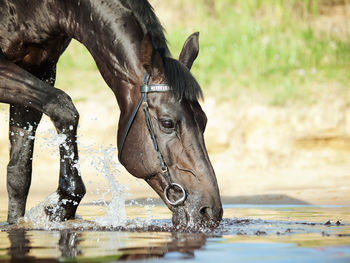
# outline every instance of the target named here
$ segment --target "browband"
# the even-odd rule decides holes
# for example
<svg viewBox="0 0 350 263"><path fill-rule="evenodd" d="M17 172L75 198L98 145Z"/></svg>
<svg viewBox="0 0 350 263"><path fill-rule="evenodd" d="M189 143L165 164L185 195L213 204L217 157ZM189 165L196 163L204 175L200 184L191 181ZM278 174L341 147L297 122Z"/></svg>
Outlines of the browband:
<svg viewBox="0 0 350 263"><path fill-rule="evenodd" d="M171 90L171 89L168 85L164 84L158 84L146 85L142 84L140 88L141 93L159 92L167 92Z"/></svg>

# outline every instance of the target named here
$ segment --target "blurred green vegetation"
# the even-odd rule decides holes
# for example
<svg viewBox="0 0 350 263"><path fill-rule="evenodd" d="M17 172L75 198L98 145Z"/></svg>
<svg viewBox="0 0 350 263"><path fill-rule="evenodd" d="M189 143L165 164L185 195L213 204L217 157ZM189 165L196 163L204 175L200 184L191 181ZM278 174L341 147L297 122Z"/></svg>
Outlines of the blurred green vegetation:
<svg viewBox="0 0 350 263"><path fill-rule="evenodd" d="M55 86L66 91L74 89L79 89L91 92L97 92L104 85L101 80L97 67L92 57L88 51L83 45L73 39L70 45L60 58L57 67L57 78ZM74 98L75 101L79 100L85 96L79 96L79 98Z"/></svg>
<svg viewBox="0 0 350 263"><path fill-rule="evenodd" d="M305 103L313 102L322 87L333 86L340 92L348 92L350 79L350 41L349 30L341 33L324 28L321 22L329 19L329 23L338 22L340 16L347 13L350 21L350 1L302 0L196 0L189 1L181 0L175 1L163 0L156 11L163 22L171 51L177 57L187 36L195 31L200 31L200 54L192 70L202 87L206 96L214 96L219 100L233 101L242 93L248 94L252 93L260 95L268 104L281 105L291 101L297 101ZM84 48L74 43L60 60L59 66L66 75L72 69L77 69L88 72L97 71L96 67ZM343 10L344 14L334 15L331 10L329 15L323 11L333 7L338 6L337 12ZM168 11L162 17L162 10ZM321 16L323 21L318 21ZM343 26L348 29L348 24Z"/></svg>

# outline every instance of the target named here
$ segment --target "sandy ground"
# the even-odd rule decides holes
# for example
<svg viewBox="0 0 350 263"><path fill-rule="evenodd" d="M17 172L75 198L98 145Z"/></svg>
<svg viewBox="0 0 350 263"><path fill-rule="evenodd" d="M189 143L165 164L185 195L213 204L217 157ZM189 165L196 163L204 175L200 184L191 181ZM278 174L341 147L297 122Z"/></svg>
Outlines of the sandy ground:
<svg viewBox="0 0 350 263"><path fill-rule="evenodd" d="M319 103L309 106L299 106L273 107L257 104L251 105L251 100L242 98L233 105L216 102L208 97L202 104L209 120L205 135L208 149L217 177L224 202L241 203L314 204L350 204L350 107L342 99L321 96ZM84 202L102 198L109 199L108 193L103 197L108 188L100 163L104 156L98 152L101 146L105 149L115 147L118 115L118 107L111 92L106 87L93 97L73 89L69 94L76 100L76 105L81 115L79 133L81 165L82 174L88 190ZM54 139L55 133L52 124L45 116L38 129L34 160L33 178L29 198L29 208L57 189L58 177L58 154ZM144 182L127 173L122 166L116 163L117 155L110 155L110 171L116 168L121 172L115 179L126 188L126 199L156 197L152 189ZM8 106L3 104L0 109L0 173L0 196L2 204L7 201L6 182L6 167L8 160Z"/></svg>
<svg viewBox="0 0 350 263"><path fill-rule="evenodd" d="M315 204L350 204L350 107L346 104L347 98L337 96L335 91L327 90L319 94L318 102L312 105L291 105L283 107L273 107L260 104L252 104L252 101L258 101L251 98L239 100L236 105L220 104L207 100L204 106L207 110L209 121L209 125L206 136L209 152L215 168L223 196L240 196L236 202L243 202L254 203L258 202L287 203L305 202Z"/></svg>

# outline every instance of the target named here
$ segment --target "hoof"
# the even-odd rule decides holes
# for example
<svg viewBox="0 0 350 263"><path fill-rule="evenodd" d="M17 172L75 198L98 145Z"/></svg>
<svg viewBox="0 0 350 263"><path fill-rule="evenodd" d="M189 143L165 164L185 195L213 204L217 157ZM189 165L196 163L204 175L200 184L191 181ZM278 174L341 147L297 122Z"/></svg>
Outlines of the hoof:
<svg viewBox="0 0 350 263"><path fill-rule="evenodd" d="M62 199L56 191L50 195L42 202L38 205L29 210L25 215L25 221L31 221L37 223L44 223L45 226L49 222L60 222L75 218L75 213L79 203L77 201L66 199Z"/></svg>
<svg viewBox="0 0 350 263"><path fill-rule="evenodd" d="M75 218L76 209L77 209L79 202L72 198L61 198L59 194L55 192L55 193L51 194L53 195L53 199L45 205L45 212L47 216L48 216L50 221L59 222L64 221Z"/></svg>

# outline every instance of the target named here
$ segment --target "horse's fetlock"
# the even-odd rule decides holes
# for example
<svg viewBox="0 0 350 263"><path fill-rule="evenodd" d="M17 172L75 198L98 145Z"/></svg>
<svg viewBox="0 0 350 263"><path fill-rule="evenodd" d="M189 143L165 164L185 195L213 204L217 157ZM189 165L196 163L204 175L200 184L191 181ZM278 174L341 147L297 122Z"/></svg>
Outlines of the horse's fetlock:
<svg viewBox="0 0 350 263"><path fill-rule="evenodd" d="M86 193L86 189L84 184L83 184L78 187L76 189L74 193L74 196L79 199L81 200L84 197Z"/></svg>
<svg viewBox="0 0 350 263"><path fill-rule="evenodd" d="M68 188L59 190L59 193L62 198L62 200L64 199L73 201L78 202L84 197L86 193L86 189L84 184L82 181L77 183L73 185Z"/></svg>

